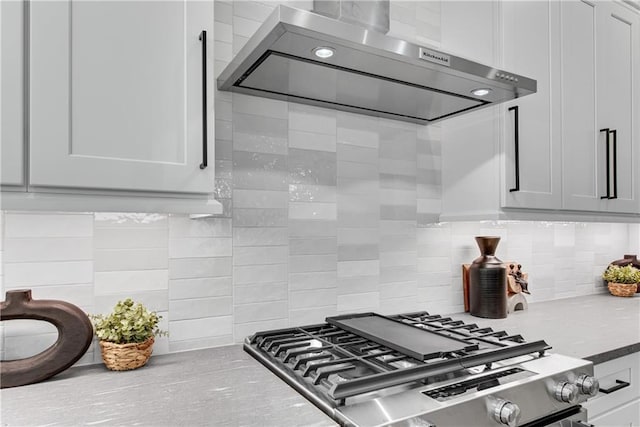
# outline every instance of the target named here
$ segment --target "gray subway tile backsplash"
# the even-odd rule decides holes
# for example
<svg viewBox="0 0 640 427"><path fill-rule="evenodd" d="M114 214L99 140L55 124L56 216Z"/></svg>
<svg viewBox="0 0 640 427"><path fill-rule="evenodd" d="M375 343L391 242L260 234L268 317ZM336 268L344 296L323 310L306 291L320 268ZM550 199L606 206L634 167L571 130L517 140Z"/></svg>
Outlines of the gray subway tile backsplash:
<svg viewBox="0 0 640 427"><path fill-rule="evenodd" d="M277 126L278 130L278 135L286 138L286 134L288 127L286 121L288 118L288 107L287 103L283 103L276 100L265 98L258 98L243 94L233 93L232 96L233 101L232 110L237 113L241 113L254 116L253 117L259 121L255 122L245 121L243 125L252 129L256 129L255 125L262 119L279 119L284 120L283 124Z"/></svg>
<svg viewBox="0 0 640 427"><path fill-rule="evenodd" d="M327 288L323 289L303 290L291 292L289 296L289 306L290 310L303 309L312 309L320 307L334 307L336 304L336 300L337 296L335 288Z"/></svg>
<svg viewBox="0 0 640 427"><path fill-rule="evenodd" d="M231 237L220 238L204 237L190 237L188 238L172 238L169 242L169 256L172 258L187 258L210 257L227 257L232 255L232 241Z"/></svg>
<svg viewBox="0 0 640 427"><path fill-rule="evenodd" d="M90 237L43 237L41 238L6 238L4 242L4 246L6 253L4 257L4 262L53 261L78 260L91 260L93 257L93 239Z"/></svg>
<svg viewBox="0 0 640 427"><path fill-rule="evenodd" d="M289 184L289 202L336 202L336 193L335 186L296 184Z"/></svg>
<svg viewBox="0 0 640 427"><path fill-rule="evenodd" d="M349 163L367 163L376 165L378 161L378 153L376 148L356 146L341 142L342 143L337 144L337 158L344 162L349 162L346 164L341 165L338 167L349 167Z"/></svg>
<svg viewBox="0 0 640 427"><path fill-rule="evenodd" d="M336 203L318 202L315 201L311 202L289 202L289 218L294 219L328 220L335 220L337 215L336 208Z"/></svg>
<svg viewBox="0 0 640 427"><path fill-rule="evenodd" d="M168 236L166 228L148 228L110 227L102 227L96 225L94 237L94 244L96 249L118 249L151 248L166 248L168 243Z"/></svg>
<svg viewBox="0 0 640 427"><path fill-rule="evenodd" d="M234 304L247 304L264 302L269 301L283 301L288 299L288 283L285 281L280 283L271 283L265 284L261 283L245 285L234 285L233 292Z"/></svg>
<svg viewBox="0 0 640 427"><path fill-rule="evenodd" d="M268 170L262 169L251 169L245 166L244 168L237 169L234 173L233 184L235 188L266 190L287 190L286 174L277 172L273 173ZM272 164L265 163L264 166L268 168L272 167Z"/></svg>
<svg viewBox="0 0 640 427"><path fill-rule="evenodd" d="M24 215L7 215L4 220L4 238L33 238L56 237L92 237L94 230L93 218L91 215L77 214L61 214L54 216L38 213Z"/></svg>
<svg viewBox="0 0 640 427"><path fill-rule="evenodd" d="M94 266L94 271L99 272L129 270L139 270L168 269L168 248L143 248L141 249L97 249L93 252Z"/></svg>
<svg viewBox="0 0 640 427"><path fill-rule="evenodd" d="M289 125L290 129L329 135L336 135L337 122L336 115L336 111L312 106L291 103L289 106Z"/></svg>
<svg viewBox="0 0 640 427"><path fill-rule="evenodd" d="M284 227L234 227L233 246L268 246L287 245L288 239L288 229Z"/></svg>
<svg viewBox="0 0 640 427"><path fill-rule="evenodd" d="M268 264L262 265L238 266L233 268L233 281L234 285L242 285L259 283L282 282L287 281L287 264Z"/></svg>
<svg viewBox="0 0 640 427"><path fill-rule="evenodd" d="M318 272L290 273L288 277L289 291L307 290L320 289L335 288L337 283L337 270L332 271Z"/></svg>
<svg viewBox="0 0 640 427"><path fill-rule="evenodd" d="M233 223L235 227L287 227L288 212L287 209L269 208L235 208L232 213Z"/></svg>
<svg viewBox="0 0 640 427"><path fill-rule="evenodd" d="M93 283L93 261L53 261L51 262L5 262L3 270L4 278L4 285L7 288L24 287L34 287L56 285L78 284Z"/></svg>
<svg viewBox="0 0 640 427"><path fill-rule="evenodd" d="M332 186L336 186L336 153L332 152L304 149L290 148L288 157L289 179L290 184L298 184Z"/></svg>
<svg viewBox="0 0 640 427"><path fill-rule="evenodd" d="M379 245L375 244L350 244L352 245L343 244L338 247L338 255L337 257L338 261L372 260L379 259L380 255Z"/></svg>
<svg viewBox="0 0 640 427"><path fill-rule="evenodd" d="M317 151L336 152L337 148L336 139L335 135L321 134L323 133L308 132L297 130L289 130L289 139L288 143L289 147L293 148Z"/></svg>
<svg viewBox="0 0 640 427"><path fill-rule="evenodd" d="M108 313L118 301L129 298L142 303L151 310L161 312L165 312L169 309L170 303L167 289L157 290L140 290L138 291L129 289L125 291L106 294L95 295L95 303L92 312L97 313Z"/></svg>
<svg viewBox="0 0 640 427"><path fill-rule="evenodd" d="M291 219L289 219L288 233L290 238L310 238L336 236L337 234L337 226L336 221L328 220Z"/></svg>
<svg viewBox="0 0 640 427"><path fill-rule="evenodd" d="M307 238L290 238L288 250L290 255L302 255L325 254L336 254L338 250L338 243L336 237L311 237Z"/></svg>
<svg viewBox="0 0 640 427"><path fill-rule="evenodd" d="M168 292L170 301L185 299L191 299L224 296L229 296L233 295L233 285L230 271L228 277L205 277L178 279L173 279L169 280L169 288Z"/></svg>
<svg viewBox="0 0 640 427"><path fill-rule="evenodd" d="M171 338L171 342L175 342L187 340L205 339L218 336L229 336L232 334L233 320L231 316L221 316L219 317L207 317L196 319L191 319L171 321L169 325L169 335Z"/></svg>
<svg viewBox="0 0 640 427"><path fill-rule="evenodd" d="M234 308L234 320L236 324L264 321L268 320L287 319L288 317L288 300L283 300L281 301L271 301L246 304L237 304Z"/></svg>
<svg viewBox="0 0 640 427"><path fill-rule="evenodd" d="M224 277L232 275L232 257L219 257L215 258L183 258L169 259L169 279L175 279L205 278L216 277Z"/></svg>
<svg viewBox="0 0 640 427"><path fill-rule="evenodd" d="M269 135L265 132L264 134L256 134L256 132L251 132L235 130L233 148L238 151L255 152L270 154L277 154L286 155L288 150L288 141L286 135L284 136Z"/></svg>
<svg viewBox="0 0 640 427"><path fill-rule="evenodd" d="M232 297L227 296L223 297L214 297L190 299L171 300L168 307L172 321L221 316L228 316L232 315Z"/></svg>
<svg viewBox="0 0 640 427"><path fill-rule="evenodd" d="M238 247L234 248L233 262L234 266L247 266L269 264L286 264L288 259L289 251L286 246L250 246L248 247Z"/></svg>

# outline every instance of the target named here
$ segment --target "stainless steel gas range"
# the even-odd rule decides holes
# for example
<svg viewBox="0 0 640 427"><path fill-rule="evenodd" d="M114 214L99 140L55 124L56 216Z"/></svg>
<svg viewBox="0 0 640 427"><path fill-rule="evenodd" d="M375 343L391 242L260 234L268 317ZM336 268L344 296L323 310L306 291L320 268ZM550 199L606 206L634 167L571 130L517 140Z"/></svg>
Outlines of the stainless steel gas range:
<svg viewBox="0 0 640 427"><path fill-rule="evenodd" d="M513 335L425 312L417 312L384 317L375 313L359 313L326 318L327 323L255 333L244 341L245 350L339 423L346 426L475 426L586 426L586 411L579 405L598 392L599 384L593 377L592 362L548 353L550 347L543 341L527 342L519 335Z"/></svg>

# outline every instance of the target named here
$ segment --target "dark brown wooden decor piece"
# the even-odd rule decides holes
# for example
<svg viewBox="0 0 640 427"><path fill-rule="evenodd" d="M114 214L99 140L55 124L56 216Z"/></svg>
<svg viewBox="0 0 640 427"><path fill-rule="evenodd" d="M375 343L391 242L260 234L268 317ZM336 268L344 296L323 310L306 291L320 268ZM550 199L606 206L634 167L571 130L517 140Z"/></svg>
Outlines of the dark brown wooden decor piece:
<svg viewBox="0 0 640 427"><path fill-rule="evenodd" d="M469 269L469 300L470 314L477 317L488 318L506 318L508 313L507 306L507 288L506 269L503 264L495 255L495 252L501 237L493 236L477 236L475 239L480 249L481 256L474 260Z"/></svg>
<svg viewBox="0 0 640 427"><path fill-rule="evenodd" d="M67 369L84 355L91 343L93 335L93 328L86 314L78 307L70 303L57 300L32 300L31 290L16 290L6 292L6 300L0 303L0 320L27 319L46 321L56 326L58 333L58 339L53 345L42 352L29 358L0 362L0 388L6 388L30 384L45 380Z"/></svg>

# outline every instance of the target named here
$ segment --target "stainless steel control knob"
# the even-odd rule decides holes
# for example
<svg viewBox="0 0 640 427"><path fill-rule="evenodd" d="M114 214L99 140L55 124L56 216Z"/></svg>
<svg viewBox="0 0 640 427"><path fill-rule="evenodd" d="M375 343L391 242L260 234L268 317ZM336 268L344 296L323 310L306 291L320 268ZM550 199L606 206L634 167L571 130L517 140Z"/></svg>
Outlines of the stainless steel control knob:
<svg viewBox="0 0 640 427"><path fill-rule="evenodd" d="M493 410L493 416L496 421L504 425L511 427L516 427L520 418L521 412L520 408L515 404L509 401L502 399L498 399L494 405Z"/></svg>
<svg viewBox="0 0 640 427"><path fill-rule="evenodd" d="M599 381L595 377L587 375L580 375L577 379L575 385L578 387L579 393L593 397L598 393L599 389Z"/></svg>
<svg viewBox="0 0 640 427"><path fill-rule="evenodd" d="M555 388L555 397L558 401L562 402L571 403L575 403L577 399L578 395L578 388L576 385L563 381L557 384Z"/></svg>

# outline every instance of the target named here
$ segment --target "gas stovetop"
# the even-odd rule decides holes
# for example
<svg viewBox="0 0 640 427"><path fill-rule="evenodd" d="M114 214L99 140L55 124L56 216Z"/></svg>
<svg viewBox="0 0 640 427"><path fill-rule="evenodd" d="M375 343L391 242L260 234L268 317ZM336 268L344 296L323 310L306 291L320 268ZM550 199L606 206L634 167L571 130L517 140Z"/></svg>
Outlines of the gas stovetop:
<svg viewBox="0 0 640 427"><path fill-rule="evenodd" d="M593 373L591 362L547 353L550 348L544 341L526 342L523 337L425 312L389 316L367 313L352 314L327 318L327 323L257 333L246 340L244 349L342 425L433 425L474 426L519 425L579 410L578 404L597 392L597 381L591 377Z"/></svg>

